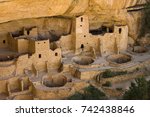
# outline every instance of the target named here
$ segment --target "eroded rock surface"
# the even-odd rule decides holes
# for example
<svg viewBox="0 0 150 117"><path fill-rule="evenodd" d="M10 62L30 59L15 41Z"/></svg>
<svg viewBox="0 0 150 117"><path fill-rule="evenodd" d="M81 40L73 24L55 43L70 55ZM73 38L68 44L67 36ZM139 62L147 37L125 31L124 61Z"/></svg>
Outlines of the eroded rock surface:
<svg viewBox="0 0 150 117"><path fill-rule="evenodd" d="M126 8L137 5L146 3L145 2L145 0L0 0L0 23L1 23L12 21L11 26L7 23L5 24L7 25L0 25L1 29L1 33L3 32L7 32L17 29L26 25L26 26L39 25L45 29L45 27L44 27L48 21L44 21L47 19L41 19L41 17L45 17L60 16L72 18L72 17L81 15L85 14L89 16L90 24L90 29L96 29L103 25L111 26L112 25L116 24L120 25L124 25L128 24L129 28L129 34L134 40L137 39L137 35L139 31L141 19L141 15L142 15L141 11L134 12L128 13L126 10ZM60 31L61 35L63 33L68 33L69 31L68 26L64 27L63 25L70 25L69 21L68 20L65 24L64 20L54 20L55 23L51 23L51 25L56 25L57 22L57 26L53 26L53 27L58 28L62 26L64 28L59 30L65 30L64 32ZM21 21L23 20L21 19L27 19L25 20Z"/></svg>

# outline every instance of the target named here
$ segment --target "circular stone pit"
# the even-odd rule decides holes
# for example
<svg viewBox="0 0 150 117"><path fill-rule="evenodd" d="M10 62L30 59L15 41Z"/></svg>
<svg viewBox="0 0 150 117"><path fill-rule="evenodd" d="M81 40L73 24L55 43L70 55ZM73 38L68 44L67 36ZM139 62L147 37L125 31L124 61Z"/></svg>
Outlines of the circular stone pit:
<svg viewBox="0 0 150 117"><path fill-rule="evenodd" d="M43 79L43 84L47 87L60 87L64 86L67 82L67 77L66 77L63 75L56 75L58 76L48 77Z"/></svg>
<svg viewBox="0 0 150 117"><path fill-rule="evenodd" d="M84 56L77 56L73 57L72 61L77 64L80 65L89 65L93 63L94 61L92 57Z"/></svg>
<svg viewBox="0 0 150 117"><path fill-rule="evenodd" d="M147 48L140 46L135 46L134 45L133 52L138 53L145 53L149 50Z"/></svg>
<svg viewBox="0 0 150 117"><path fill-rule="evenodd" d="M13 60L19 56L15 55L0 55L0 62L10 61Z"/></svg>
<svg viewBox="0 0 150 117"><path fill-rule="evenodd" d="M115 64L122 64L130 62L132 59L133 58L129 55L125 54L113 54L115 55L110 55L107 57L107 61L108 61Z"/></svg>

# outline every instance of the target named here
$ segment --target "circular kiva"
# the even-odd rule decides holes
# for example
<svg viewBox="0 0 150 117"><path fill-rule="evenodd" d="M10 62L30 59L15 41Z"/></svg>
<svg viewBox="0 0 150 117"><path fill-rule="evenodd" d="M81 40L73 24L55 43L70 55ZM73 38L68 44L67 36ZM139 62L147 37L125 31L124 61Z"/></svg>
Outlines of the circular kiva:
<svg viewBox="0 0 150 117"><path fill-rule="evenodd" d="M149 50L147 48L140 46L135 46L134 45L133 52L138 53L145 53Z"/></svg>
<svg viewBox="0 0 150 117"><path fill-rule="evenodd" d="M112 63L119 64L123 64L131 61L132 59L133 58L129 55L125 54L113 54L115 55L111 55L107 57L107 61L111 62Z"/></svg>
<svg viewBox="0 0 150 117"><path fill-rule="evenodd" d="M93 63L94 61L92 57L84 56L77 56L72 59L74 63L75 62L76 64L83 65L88 65Z"/></svg>
<svg viewBox="0 0 150 117"><path fill-rule="evenodd" d="M64 86L67 82L67 77L66 77L63 75L57 75L59 76L49 77L43 79L43 84L47 87L60 87Z"/></svg>
<svg viewBox="0 0 150 117"><path fill-rule="evenodd" d="M1 62L6 61L10 61L18 57L15 55L0 55L0 60Z"/></svg>

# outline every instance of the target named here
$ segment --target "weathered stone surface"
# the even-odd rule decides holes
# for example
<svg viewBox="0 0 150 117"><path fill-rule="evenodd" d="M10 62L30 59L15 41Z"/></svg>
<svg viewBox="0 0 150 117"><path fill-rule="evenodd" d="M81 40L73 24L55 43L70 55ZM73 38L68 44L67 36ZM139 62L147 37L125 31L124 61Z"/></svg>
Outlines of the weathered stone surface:
<svg viewBox="0 0 150 117"><path fill-rule="evenodd" d="M81 0L77 1L71 0L36 0L10 0L4 1L5 0L1 1L0 2L0 22L4 22L12 20L27 18L43 17L48 16L53 16L62 15L68 12L70 13L70 12L74 14L81 13L85 11L88 6L88 0Z"/></svg>
<svg viewBox="0 0 150 117"><path fill-rule="evenodd" d="M124 9L124 8L138 4L140 4L144 3L145 0L64 0L66 1L62 0L0 0L0 22L4 22L12 20L27 18L31 18L49 16L66 15L77 15L82 14L86 11L88 7L94 9L95 11L95 13L99 13L99 10L117 10ZM100 14L109 16L108 12L100 12Z"/></svg>
<svg viewBox="0 0 150 117"><path fill-rule="evenodd" d="M90 29L94 29L98 28L102 25L106 25L110 26L114 24L119 24L123 25L128 24L129 28L129 34L134 40L138 37L137 36L139 29L139 24L141 20L141 12L127 13L125 9L128 7L136 5L145 3L145 0L0 0L0 23L2 23L10 21L15 21L11 24L17 28L20 28L17 26L21 26L28 23L24 23L18 22L16 21L22 19L28 19L25 22L28 22L29 18L29 20L28 26L35 24L36 26L37 22L33 19L36 18L46 17L59 16L68 16L70 17L77 16L85 14L89 16L90 24ZM4 30L2 29L3 32L8 32L10 29L10 25L8 29L6 24L6 28L4 25ZM60 21L59 25L64 25L63 20L62 22ZM67 29L65 28L65 30L69 30ZM42 22L41 19L40 22Z"/></svg>
<svg viewBox="0 0 150 117"><path fill-rule="evenodd" d="M134 6L134 5L143 3L146 1L144 0L92 0L99 5L102 9L121 9L126 8L130 6Z"/></svg>

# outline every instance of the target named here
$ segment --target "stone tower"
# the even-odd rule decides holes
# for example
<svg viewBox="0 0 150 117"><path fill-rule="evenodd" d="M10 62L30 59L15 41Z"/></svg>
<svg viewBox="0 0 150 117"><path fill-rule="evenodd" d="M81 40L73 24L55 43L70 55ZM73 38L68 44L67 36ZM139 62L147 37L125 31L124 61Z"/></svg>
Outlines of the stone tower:
<svg viewBox="0 0 150 117"><path fill-rule="evenodd" d="M78 53L85 49L87 49L86 46L88 44L89 30L89 21L88 16L84 15L83 16L77 17L74 19L73 24L73 28L72 32L74 36L73 36L75 47L75 53Z"/></svg>

